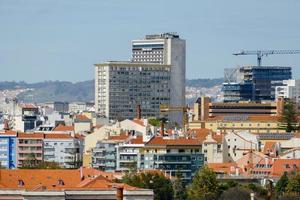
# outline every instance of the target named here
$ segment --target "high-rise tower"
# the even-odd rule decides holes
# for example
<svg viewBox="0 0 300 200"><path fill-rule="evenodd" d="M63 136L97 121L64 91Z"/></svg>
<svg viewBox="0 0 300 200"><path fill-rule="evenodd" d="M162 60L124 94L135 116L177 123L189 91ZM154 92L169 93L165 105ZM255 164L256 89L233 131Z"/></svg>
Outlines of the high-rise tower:
<svg viewBox="0 0 300 200"><path fill-rule="evenodd" d="M163 34L146 35L144 39L140 40L132 40L132 62L149 63L158 63L162 64L171 65L170 84L170 106L185 106L185 85L186 63L186 44L185 40L181 39L178 34L174 33L161 33ZM170 113L169 117L171 121L174 121L178 123L182 122L182 112L176 112L174 113Z"/></svg>

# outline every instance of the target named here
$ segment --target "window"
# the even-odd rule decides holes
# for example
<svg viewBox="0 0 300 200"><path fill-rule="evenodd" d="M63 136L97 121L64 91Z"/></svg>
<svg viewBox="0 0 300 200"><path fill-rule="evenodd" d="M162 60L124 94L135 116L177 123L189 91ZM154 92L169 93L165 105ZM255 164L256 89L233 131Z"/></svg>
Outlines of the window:
<svg viewBox="0 0 300 200"><path fill-rule="evenodd" d="M179 149L179 153L184 153L186 151L183 149Z"/></svg>
<svg viewBox="0 0 300 200"><path fill-rule="evenodd" d="M18 185L19 187L23 187L24 185L24 181L22 180L18 180Z"/></svg>
<svg viewBox="0 0 300 200"><path fill-rule="evenodd" d="M61 186L63 186L64 185L64 181L61 179L58 180L58 185Z"/></svg>

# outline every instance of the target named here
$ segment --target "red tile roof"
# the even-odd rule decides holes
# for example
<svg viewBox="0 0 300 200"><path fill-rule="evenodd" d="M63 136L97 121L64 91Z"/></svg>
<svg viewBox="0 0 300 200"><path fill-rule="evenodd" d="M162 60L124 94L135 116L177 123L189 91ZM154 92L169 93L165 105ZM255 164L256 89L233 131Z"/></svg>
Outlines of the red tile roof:
<svg viewBox="0 0 300 200"><path fill-rule="evenodd" d="M76 115L75 117L76 121L84 121L82 122L90 121L90 120L87 116L83 115Z"/></svg>
<svg viewBox="0 0 300 200"><path fill-rule="evenodd" d="M76 190L89 189L98 190L113 189L113 187L116 183L104 177L100 172L98 173L93 170L89 170L85 168L82 168L82 172L80 169L76 170L45 170L21 169L13 170L1 169L0 172L1 176L0 183L0 189L13 189L40 190L63 190L67 189ZM126 190L136 190L139 188L132 187L128 185L124 184L123 185ZM23 185L19 185L22 181Z"/></svg>
<svg viewBox="0 0 300 200"><path fill-rule="evenodd" d="M44 133L18 133L18 138L35 138L40 139L44 138Z"/></svg>
<svg viewBox="0 0 300 200"><path fill-rule="evenodd" d="M189 131L189 135L192 136L194 133L195 138L199 140L202 143L206 138L209 134L212 134L213 139L216 140L217 143L222 143L223 135L221 134L218 135L218 134L209 129L203 128L199 129L192 129Z"/></svg>
<svg viewBox="0 0 300 200"><path fill-rule="evenodd" d="M274 161L271 175L276 176L280 176L284 174L284 172L299 172L300 170L300 159L278 159L274 160Z"/></svg>
<svg viewBox="0 0 300 200"><path fill-rule="evenodd" d="M13 136L17 136L17 132L15 131L9 130L5 130L7 131L0 131L0 135Z"/></svg>
<svg viewBox="0 0 300 200"><path fill-rule="evenodd" d="M33 104L22 104L21 107L25 109L37 109L38 107Z"/></svg>
<svg viewBox="0 0 300 200"><path fill-rule="evenodd" d="M122 133L119 135L113 135L108 137L108 140L125 140L129 138L130 137L128 133Z"/></svg>
<svg viewBox="0 0 300 200"><path fill-rule="evenodd" d="M148 145L156 145L161 146L174 145L189 145L187 146L194 145L198 145L202 144L198 141L200 140L194 139L181 138L173 139L164 139L164 138L160 136L155 136L157 137L153 137L150 141L145 144Z"/></svg>
<svg viewBox="0 0 300 200"><path fill-rule="evenodd" d="M217 173L228 174L233 174L237 172L235 170L238 168L236 163L208 163L208 167L213 170L213 171Z"/></svg>
<svg viewBox="0 0 300 200"><path fill-rule="evenodd" d="M73 137L69 134L45 134L45 139L72 139Z"/></svg>
<svg viewBox="0 0 300 200"><path fill-rule="evenodd" d="M263 152L264 154L268 154L272 152L275 152L275 146L276 142L270 141L271 142L266 142L264 146Z"/></svg>
<svg viewBox="0 0 300 200"><path fill-rule="evenodd" d="M80 140L84 140L85 136L77 133L76 135L75 133L75 138L79 139Z"/></svg>
<svg viewBox="0 0 300 200"><path fill-rule="evenodd" d="M143 136L136 136L136 138L131 139L130 142L132 144L143 144Z"/></svg>
<svg viewBox="0 0 300 200"><path fill-rule="evenodd" d="M67 126L60 124L56 127L55 127L53 131L74 131L74 126Z"/></svg>

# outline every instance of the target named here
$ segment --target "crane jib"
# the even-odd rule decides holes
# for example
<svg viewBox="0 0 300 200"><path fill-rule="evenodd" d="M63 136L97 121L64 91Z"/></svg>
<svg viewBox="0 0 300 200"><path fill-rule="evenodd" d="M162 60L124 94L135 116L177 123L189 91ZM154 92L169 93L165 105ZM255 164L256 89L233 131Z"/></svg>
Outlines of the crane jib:
<svg viewBox="0 0 300 200"><path fill-rule="evenodd" d="M261 61L263 56L266 56L274 54L300 54L300 50L263 50L251 51L247 51L243 50L236 53L234 53L232 54L238 56L241 55L256 55L257 57L258 66L260 67L261 65Z"/></svg>

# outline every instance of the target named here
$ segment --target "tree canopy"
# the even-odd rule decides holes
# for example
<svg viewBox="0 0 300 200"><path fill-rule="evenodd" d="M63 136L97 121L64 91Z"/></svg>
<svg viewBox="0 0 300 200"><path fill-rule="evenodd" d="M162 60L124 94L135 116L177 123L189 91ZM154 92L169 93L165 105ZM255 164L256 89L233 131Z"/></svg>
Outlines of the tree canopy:
<svg viewBox="0 0 300 200"><path fill-rule="evenodd" d="M290 101L286 101L284 106L284 110L282 115L281 120L284 124L283 125L287 133L288 132L294 131L298 129L298 125L297 114L295 104L292 100L288 100Z"/></svg>
<svg viewBox="0 0 300 200"><path fill-rule="evenodd" d="M204 166L198 171L193 179L192 183L189 187L187 192L188 194L188 199L193 200L213 200L217 199L218 193L218 183L216 175L213 171L206 166Z"/></svg>
<svg viewBox="0 0 300 200"><path fill-rule="evenodd" d="M157 200L172 200L173 198L173 189L171 180L163 175L162 173L157 172L145 172L143 173L129 173L125 175L122 179L122 182L132 186L137 187L149 189L153 189L154 193L154 199Z"/></svg>

